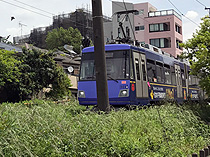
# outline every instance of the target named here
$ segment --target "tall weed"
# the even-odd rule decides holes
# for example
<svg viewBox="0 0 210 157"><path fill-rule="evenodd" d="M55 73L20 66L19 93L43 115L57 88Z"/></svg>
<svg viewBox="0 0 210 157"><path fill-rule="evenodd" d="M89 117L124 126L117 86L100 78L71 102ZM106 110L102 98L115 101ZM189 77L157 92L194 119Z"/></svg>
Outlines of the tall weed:
<svg viewBox="0 0 210 157"><path fill-rule="evenodd" d="M79 106L77 101L60 103L51 101L35 100L13 104L9 103L0 104L0 156L91 156L142 156L146 157L153 156L186 156L204 147L209 142L209 135L210 131L209 127L196 116L191 110L171 104L167 104L160 106L156 106L148 108L132 110L126 110L122 109L117 112L113 111L108 114L103 113L99 114L85 110L85 107Z"/></svg>

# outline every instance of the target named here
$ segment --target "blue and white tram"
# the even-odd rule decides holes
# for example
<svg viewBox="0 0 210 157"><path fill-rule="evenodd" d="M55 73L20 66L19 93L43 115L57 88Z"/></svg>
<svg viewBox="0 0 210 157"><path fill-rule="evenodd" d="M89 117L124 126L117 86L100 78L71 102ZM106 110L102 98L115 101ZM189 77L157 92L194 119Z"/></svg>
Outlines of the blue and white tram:
<svg viewBox="0 0 210 157"><path fill-rule="evenodd" d="M178 102L182 102L188 98L195 100L199 100L199 92L198 81L196 77L188 74L190 70L189 66L182 62L178 60L173 58L142 47L136 47L131 45L125 44L111 44L105 46L108 85L108 89L109 99L110 105L145 105L156 102L161 100L168 99L173 100ZM82 54L81 64L80 75L78 83L78 100L81 105L97 105L97 96L95 72L94 63L94 47L90 47L83 49Z"/></svg>

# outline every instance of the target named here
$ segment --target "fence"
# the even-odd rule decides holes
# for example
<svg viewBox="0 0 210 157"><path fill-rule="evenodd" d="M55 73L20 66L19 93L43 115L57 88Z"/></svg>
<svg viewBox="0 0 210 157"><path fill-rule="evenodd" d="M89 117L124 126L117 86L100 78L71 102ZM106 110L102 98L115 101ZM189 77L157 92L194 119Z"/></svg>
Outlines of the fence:
<svg viewBox="0 0 210 157"><path fill-rule="evenodd" d="M199 151L199 155L195 153L192 154L192 157L210 157L210 145L207 147L206 147L203 149Z"/></svg>

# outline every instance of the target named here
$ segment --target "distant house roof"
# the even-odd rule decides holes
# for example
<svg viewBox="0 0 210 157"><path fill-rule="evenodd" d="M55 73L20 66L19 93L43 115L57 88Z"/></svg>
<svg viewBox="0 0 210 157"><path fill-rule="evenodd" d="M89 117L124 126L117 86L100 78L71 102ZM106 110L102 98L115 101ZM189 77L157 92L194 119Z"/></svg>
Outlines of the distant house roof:
<svg viewBox="0 0 210 157"><path fill-rule="evenodd" d="M60 61L64 64L69 64L80 65L80 61L74 60L73 59L70 55L65 53L61 51L58 51L54 53L57 55L54 57L55 62L56 61Z"/></svg>
<svg viewBox="0 0 210 157"><path fill-rule="evenodd" d="M14 50L14 51L18 52L22 52L22 49L18 47L8 44L1 42L0 43L0 49L4 49L10 51Z"/></svg>

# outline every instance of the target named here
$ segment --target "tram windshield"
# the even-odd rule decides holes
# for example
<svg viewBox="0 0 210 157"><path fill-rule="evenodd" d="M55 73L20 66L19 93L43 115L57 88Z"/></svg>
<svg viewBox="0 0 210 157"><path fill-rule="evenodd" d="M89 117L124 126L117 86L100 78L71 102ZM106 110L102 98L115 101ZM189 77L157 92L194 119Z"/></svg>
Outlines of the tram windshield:
<svg viewBox="0 0 210 157"><path fill-rule="evenodd" d="M106 60L107 78L108 80L127 79L131 78L130 77L129 72L129 55L128 51L108 51L110 52L106 52ZM81 67L80 74L80 80L96 80L95 71L95 67L94 69L95 64L94 57L94 53L84 53L82 57Z"/></svg>

